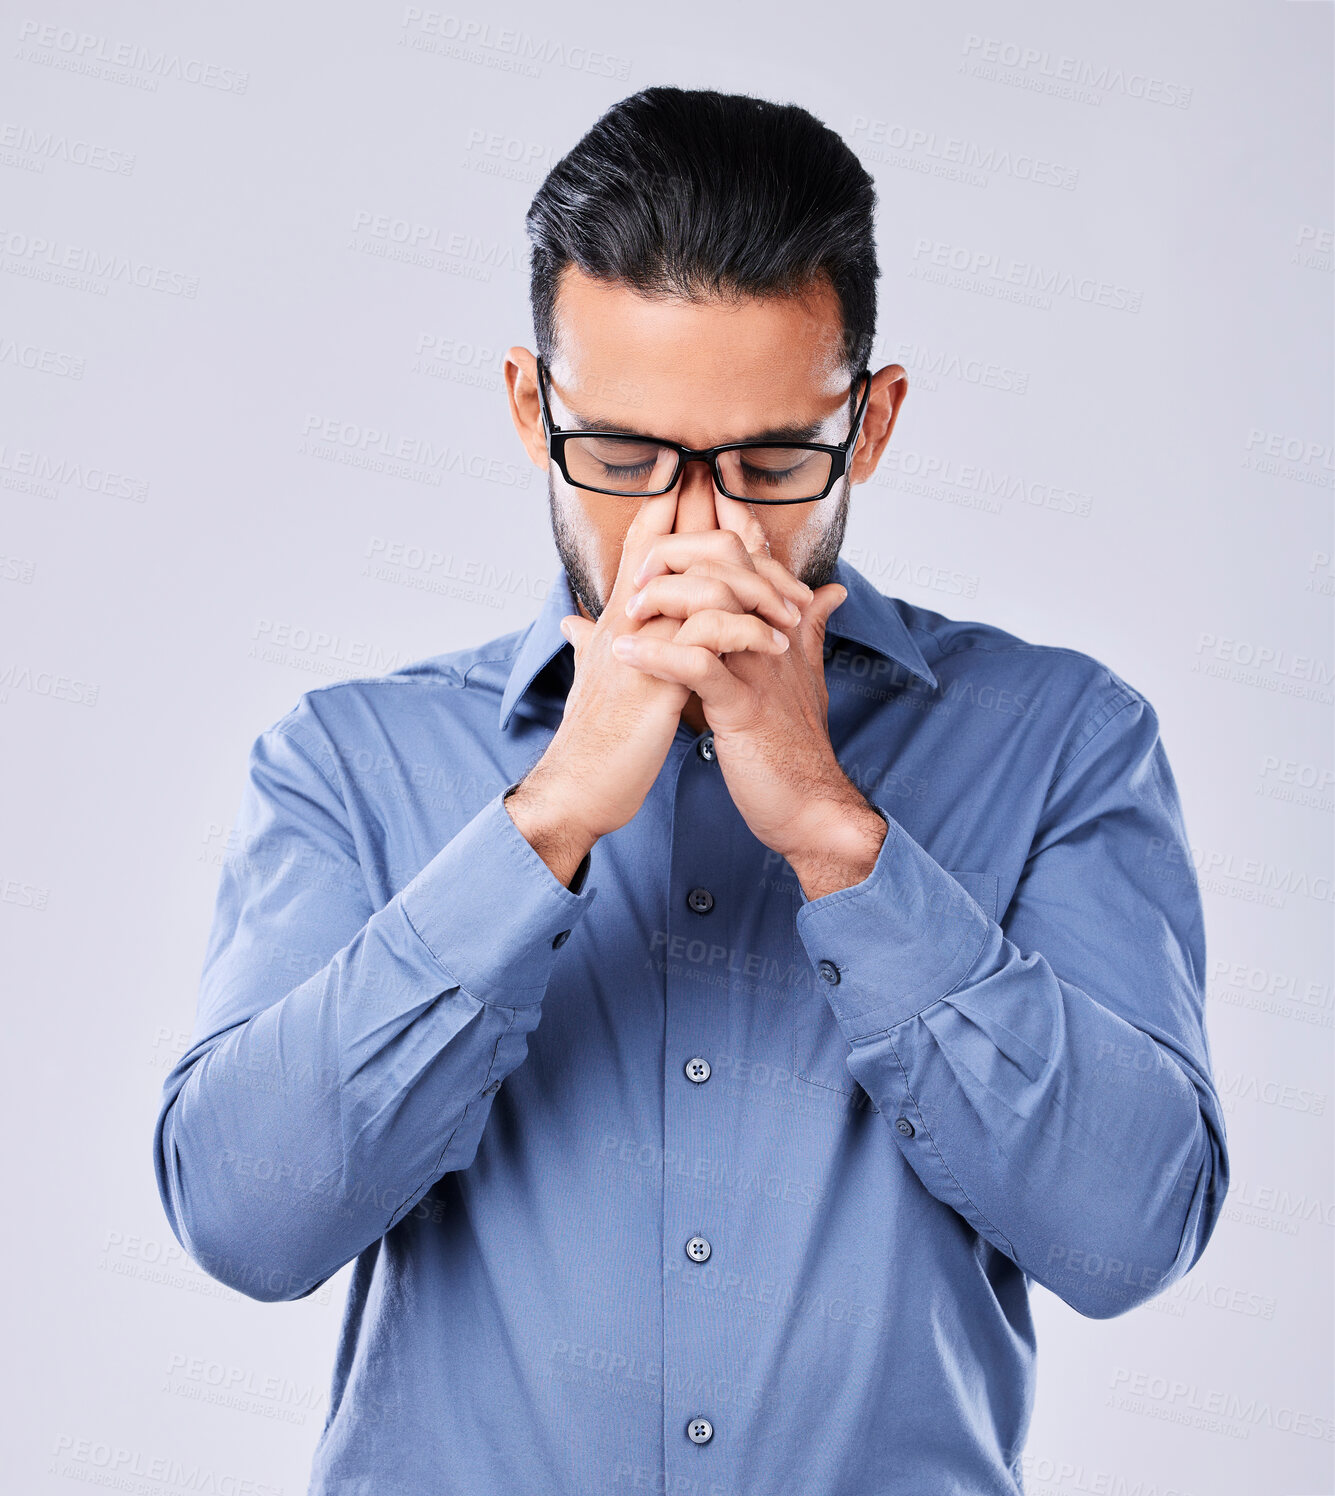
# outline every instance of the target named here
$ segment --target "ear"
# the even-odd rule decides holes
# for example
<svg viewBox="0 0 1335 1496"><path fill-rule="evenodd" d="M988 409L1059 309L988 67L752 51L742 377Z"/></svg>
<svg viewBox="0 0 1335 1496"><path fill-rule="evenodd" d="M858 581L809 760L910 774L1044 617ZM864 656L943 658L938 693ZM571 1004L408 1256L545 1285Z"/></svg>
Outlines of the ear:
<svg viewBox="0 0 1335 1496"><path fill-rule="evenodd" d="M536 356L526 348L515 346L508 350L502 367L513 424L533 464L544 471L549 466L546 445L542 427Z"/></svg>
<svg viewBox="0 0 1335 1496"><path fill-rule="evenodd" d="M850 464L849 479L850 483L864 483L872 477L890 437L908 388L907 372L899 364L890 364L873 373L861 435Z"/></svg>

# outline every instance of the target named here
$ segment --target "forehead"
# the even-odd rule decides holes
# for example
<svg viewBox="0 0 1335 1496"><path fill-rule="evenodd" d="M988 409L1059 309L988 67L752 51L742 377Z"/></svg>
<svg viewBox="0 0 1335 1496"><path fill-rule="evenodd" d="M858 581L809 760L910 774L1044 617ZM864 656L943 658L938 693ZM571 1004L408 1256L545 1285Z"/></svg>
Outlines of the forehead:
<svg viewBox="0 0 1335 1496"><path fill-rule="evenodd" d="M633 428L637 411L676 422L682 441L734 439L717 435L722 424L749 431L780 417L806 421L837 409L848 393L849 377L842 363L842 319L838 299L827 280L814 281L799 295L698 299L644 295L623 283L600 281L569 265L560 277L555 306L556 342L551 366L553 377L581 415L621 421Z"/></svg>

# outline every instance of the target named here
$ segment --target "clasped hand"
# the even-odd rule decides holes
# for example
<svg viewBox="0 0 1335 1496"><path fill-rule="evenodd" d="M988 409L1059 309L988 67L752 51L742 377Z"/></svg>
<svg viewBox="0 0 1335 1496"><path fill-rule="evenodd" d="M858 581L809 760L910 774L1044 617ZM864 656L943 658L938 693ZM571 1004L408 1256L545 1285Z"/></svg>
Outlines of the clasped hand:
<svg viewBox="0 0 1335 1496"><path fill-rule="evenodd" d="M829 737L824 641L828 617L848 594L840 583L828 583L812 591L775 558L751 507L716 492L718 529L652 535L630 580L639 589L622 605L627 586L620 577L607 607L621 607L635 625L612 640L612 654L628 667L682 688L678 712L694 690L713 736L715 754L733 800L755 837L791 862L841 845L837 832L868 813L867 803L839 766ZM577 652L596 625L581 616L567 616L561 623ZM681 621L670 636L661 626L647 630L642 625L657 617Z"/></svg>

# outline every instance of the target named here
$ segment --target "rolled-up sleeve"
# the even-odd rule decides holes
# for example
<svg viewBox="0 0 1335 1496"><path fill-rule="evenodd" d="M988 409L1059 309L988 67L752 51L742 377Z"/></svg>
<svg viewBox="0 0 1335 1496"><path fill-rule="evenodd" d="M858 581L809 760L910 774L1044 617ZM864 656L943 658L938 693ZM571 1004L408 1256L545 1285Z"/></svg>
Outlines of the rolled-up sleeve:
<svg viewBox="0 0 1335 1496"><path fill-rule="evenodd" d="M1125 687L1095 707L1051 784L1015 894L999 922L871 796L889 826L875 863L863 882L799 904L796 927L850 1048L848 1068L875 1102L921 1183L1030 1275L1085 1315L1104 1318L1131 1309L1185 1273L1201 1254L1219 1217L1228 1183L1226 1135L1204 1026L1205 948L1203 912L1176 786L1152 706Z"/></svg>
<svg viewBox="0 0 1335 1496"><path fill-rule="evenodd" d="M321 744L291 715L259 736L251 750L236 828L221 872L190 1044L164 1082L155 1130L154 1163L160 1197L179 1242L209 1274L257 1300L295 1299L307 1295L406 1215L439 1177L472 1162L498 1085L523 1059L563 937L582 919L594 897L586 856L569 887L561 884L509 817L500 789L396 895L374 909L336 776L322 768Z"/></svg>

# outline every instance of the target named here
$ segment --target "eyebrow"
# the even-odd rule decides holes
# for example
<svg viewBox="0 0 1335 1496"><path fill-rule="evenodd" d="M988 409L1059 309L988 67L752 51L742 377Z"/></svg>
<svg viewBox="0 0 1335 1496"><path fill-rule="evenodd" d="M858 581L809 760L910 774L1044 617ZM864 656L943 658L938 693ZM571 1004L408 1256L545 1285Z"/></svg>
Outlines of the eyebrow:
<svg viewBox="0 0 1335 1496"><path fill-rule="evenodd" d="M753 442L810 442L815 440L825 422L821 419L802 425L776 426L738 440ZM573 419L579 422L578 426L570 428L611 434L636 436L648 440L665 440L647 433L634 431L610 421L580 416L572 407L567 406Z"/></svg>

